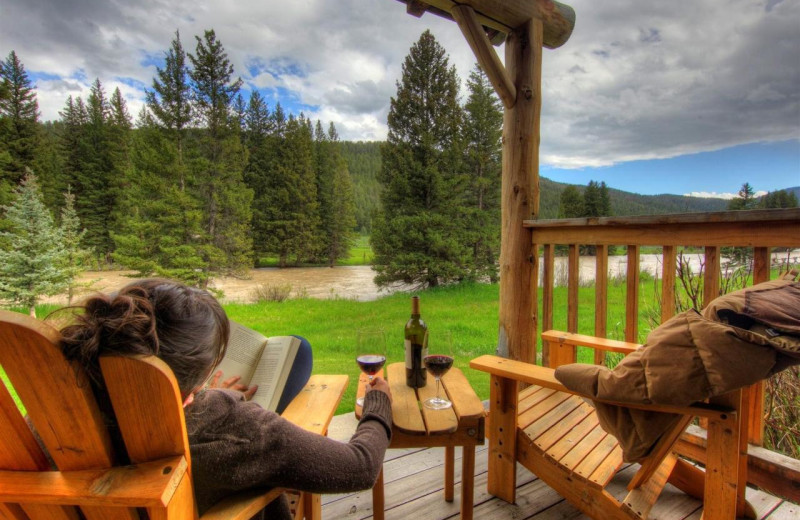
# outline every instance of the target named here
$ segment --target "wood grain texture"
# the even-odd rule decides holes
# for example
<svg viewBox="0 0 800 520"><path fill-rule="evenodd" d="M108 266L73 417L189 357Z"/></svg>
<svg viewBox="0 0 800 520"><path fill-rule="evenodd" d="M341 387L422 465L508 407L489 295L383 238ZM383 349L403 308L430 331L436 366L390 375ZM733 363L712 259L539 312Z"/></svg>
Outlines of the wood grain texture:
<svg viewBox="0 0 800 520"><path fill-rule="evenodd" d="M539 132L541 109L541 71L542 25L540 21L532 20L518 30L513 31L506 42L506 69L514 82L517 93L517 100L513 108L504 110L501 204L501 236L499 325L498 354L531 362L536 360L535 341L537 314L537 303L533 298L531 264L535 253L530 231L522 226L526 219L537 218Z"/></svg>
<svg viewBox="0 0 800 520"><path fill-rule="evenodd" d="M567 276L568 280L567 311L567 330L573 333L577 332L578 320L578 306L579 272L580 268L579 263L579 249L577 244L570 244L568 255L568 271Z"/></svg>
<svg viewBox="0 0 800 520"><path fill-rule="evenodd" d="M676 247L671 245L663 246L662 257L662 283L661 287L662 291L661 298L661 324L675 315L675 290L677 263Z"/></svg>
<svg viewBox="0 0 800 520"><path fill-rule="evenodd" d="M626 294L625 323L625 339L629 342L638 342L639 303L639 285L640 277L639 268L640 246L633 244L627 246Z"/></svg>
<svg viewBox="0 0 800 520"><path fill-rule="evenodd" d="M475 13L474 9L467 5L456 5L450 11L473 52L479 64L491 83L502 102L507 109L513 108L517 97L516 88L488 38Z"/></svg>
<svg viewBox="0 0 800 520"><path fill-rule="evenodd" d="M608 286L608 246L599 244L596 248L595 283L595 311L594 334L596 337L605 338L607 334L607 310L608 298L607 294ZM605 361L605 352L595 349L594 358L595 365L602 365Z"/></svg>
<svg viewBox="0 0 800 520"><path fill-rule="evenodd" d="M281 415L294 424L308 431L322 435L326 433L334 413L344 394L349 383L349 375L326 375L316 374L311 376L303 389L286 408Z"/></svg>

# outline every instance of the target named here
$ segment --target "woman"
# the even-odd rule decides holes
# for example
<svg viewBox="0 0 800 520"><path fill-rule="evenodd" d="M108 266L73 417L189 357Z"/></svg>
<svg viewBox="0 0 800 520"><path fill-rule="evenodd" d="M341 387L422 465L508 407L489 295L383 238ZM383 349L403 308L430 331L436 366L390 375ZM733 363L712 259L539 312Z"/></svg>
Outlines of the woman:
<svg viewBox="0 0 800 520"><path fill-rule="evenodd" d="M317 493L340 493L370 488L377 478L391 435L391 402L387 383L379 378L367 392L363 415L355 434L347 444L309 433L246 399L245 392L221 388L202 389L224 354L229 332L229 322L219 303L206 292L164 279L147 279L130 283L117 293L88 298L72 324L62 329L62 348L68 359L77 361L85 367L92 381L101 407L112 417L99 372L98 357L103 354L156 355L172 368L183 396L193 467L193 481L200 514L222 499L241 491L254 488L284 487ZM257 518L290 518L288 501L284 498L269 505Z"/></svg>

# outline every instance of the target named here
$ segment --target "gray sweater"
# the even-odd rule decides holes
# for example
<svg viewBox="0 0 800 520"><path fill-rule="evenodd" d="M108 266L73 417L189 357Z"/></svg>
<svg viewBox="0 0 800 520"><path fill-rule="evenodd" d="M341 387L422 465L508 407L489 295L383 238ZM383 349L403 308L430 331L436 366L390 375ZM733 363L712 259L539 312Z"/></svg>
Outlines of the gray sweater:
<svg viewBox="0 0 800 520"><path fill-rule="evenodd" d="M372 391L367 394L362 418L354 435L347 444L305 431L272 412L266 411L258 405L244 400L240 392L214 389L201 392L185 411L192 462L193 483L201 515L221 499L248 489L281 487L317 493L341 493L371 488L377 479L391 435L391 406L388 396L382 392ZM281 500L274 501L254 518L291 519L285 495Z"/></svg>

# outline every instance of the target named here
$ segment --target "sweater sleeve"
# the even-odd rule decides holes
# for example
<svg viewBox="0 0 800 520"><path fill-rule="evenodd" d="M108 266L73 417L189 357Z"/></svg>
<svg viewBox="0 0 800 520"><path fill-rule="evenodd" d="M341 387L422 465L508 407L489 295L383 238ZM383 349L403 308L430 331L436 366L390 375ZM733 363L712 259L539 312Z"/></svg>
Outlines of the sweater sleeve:
<svg viewBox="0 0 800 520"><path fill-rule="evenodd" d="M251 402L247 402L233 392L215 390L203 392L187 414L187 426L191 451L196 495L202 508L236 492L254 488L284 487L317 493L336 493L369 489L377 479L390 438L391 424L391 407L388 397L381 392L368 392L364 415L348 444L308 432Z"/></svg>

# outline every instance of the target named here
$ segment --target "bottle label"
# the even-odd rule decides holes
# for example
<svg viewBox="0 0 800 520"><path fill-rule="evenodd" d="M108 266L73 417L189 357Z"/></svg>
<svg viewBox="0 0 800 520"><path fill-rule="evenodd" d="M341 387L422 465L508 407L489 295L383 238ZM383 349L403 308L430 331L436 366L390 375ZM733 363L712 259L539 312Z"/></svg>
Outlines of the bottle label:
<svg viewBox="0 0 800 520"><path fill-rule="evenodd" d="M411 370L413 367L412 362L413 350L412 345L410 339L405 339L405 365L408 370Z"/></svg>

